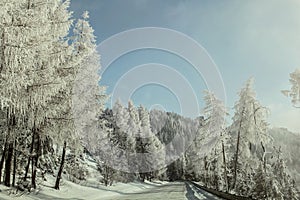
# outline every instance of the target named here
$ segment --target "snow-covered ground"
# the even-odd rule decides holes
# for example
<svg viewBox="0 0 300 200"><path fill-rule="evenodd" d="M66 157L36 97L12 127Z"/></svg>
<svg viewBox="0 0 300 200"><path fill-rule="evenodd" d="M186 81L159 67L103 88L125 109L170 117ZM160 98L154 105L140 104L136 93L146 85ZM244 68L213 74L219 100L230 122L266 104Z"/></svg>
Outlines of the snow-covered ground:
<svg viewBox="0 0 300 200"><path fill-rule="evenodd" d="M0 199L3 200L17 199L24 200L35 200L39 199L44 200L62 200L66 199L83 200L87 199L90 200L137 200L161 200L159 199L165 200L169 199L176 200L219 200L220 198L215 197L215 196L196 187L189 183L181 182L167 183L159 182L149 183L151 182L139 183L131 183L127 184L119 183L114 185L110 187L105 187L100 185L92 187L93 186L84 186L67 181L65 181L60 191L55 190L45 185L33 192L29 193L28 192L20 193L15 194L14 190L1 186Z"/></svg>
<svg viewBox="0 0 300 200"><path fill-rule="evenodd" d="M46 181L39 183L38 189L30 192L27 191L23 192L0 185L0 200L20 199L21 200L62 200L66 199L83 200L126 200L124 199L137 200L141 199L144 200L157 200L161 199L165 200L169 199L176 200L194 200L217 199L213 195L199 189L189 183L181 182L170 183L159 181L148 182L142 183L138 182L130 183L116 183L109 187L104 186L100 181L99 177L101 176L97 170L97 165L93 159L87 156L86 161L89 175L86 181L83 181L78 184L68 181L64 178L61 182L60 190L52 189L55 182L55 177L50 175L46 176Z"/></svg>
<svg viewBox="0 0 300 200"><path fill-rule="evenodd" d="M20 199L24 200L41 199L45 200L60 199L87 199L91 200L95 199L118 199L122 196L127 194L138 193L163 185L164 183L159 182L155 183L151 183L147 182L143 183L130 183L126 184L122 183L118 183L112 186L108 187L101 185L93 185L90 182L89 186L85 186L73 183L69 181L64 181L62 185L60 190L58 191L54 189L49 185L45 184L39 188L35 191L30 193L26 192L18 192L14 189L7 188L1 185L0 188L1 192L0 193L0 200L13 199Z"/></svg>
<svg viewBox="0 0 300 200"><path fill-rule="evenodd" d="M125 184L123 183L117 183L112 186L108 187L104 186L99 180L101 176L97 170L97 165L91 157L87 156L86 161L88 167L89 175L86 181L81 182L80 184L76 184L72 182L66 180L66 178L61 180L61 186L60 190L53 189L55 181L55 177L51 176L46 176L46 181L39 184L38 189L30 193L27 191L24 192L16 191L16 189L8 188L0 184L0 200L17 199L23 200L41 199L45 200L60 199L73 199L82 200L86 199L90 200L97 199L117 199L123 195L142 192L168 183L159 181L140 183L138 182Z"/></svg>

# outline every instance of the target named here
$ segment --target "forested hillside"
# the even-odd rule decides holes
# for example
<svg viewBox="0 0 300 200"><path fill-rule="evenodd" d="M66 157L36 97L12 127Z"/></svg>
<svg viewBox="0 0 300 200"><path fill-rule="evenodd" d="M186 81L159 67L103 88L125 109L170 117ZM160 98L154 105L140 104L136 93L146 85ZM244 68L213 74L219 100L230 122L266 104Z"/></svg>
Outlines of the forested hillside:
<svg viewBox="0 0 300 200"><path fill-rule="evenodd" d="M294 133L285 128L273 128L269 130L269 134L272 136L273 140L273 145L277 146L279 147L280 145L282 153L286 159L286 164L292 176L293 177L294 177L297 182L298 189L300 186L300 162L298 158L300 150L300 136L298 133Z"/></svg>

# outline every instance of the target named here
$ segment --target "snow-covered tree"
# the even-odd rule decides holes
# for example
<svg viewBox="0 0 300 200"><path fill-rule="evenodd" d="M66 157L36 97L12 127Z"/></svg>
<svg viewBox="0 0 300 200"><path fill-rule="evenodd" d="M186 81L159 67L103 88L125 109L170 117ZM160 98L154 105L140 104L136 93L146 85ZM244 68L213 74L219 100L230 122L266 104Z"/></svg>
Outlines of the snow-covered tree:
<svg viewBox="0 0 300 200"><path fill-rule="evenodd" d="M81 136L83 142L83 146L94 156L99 165L104 161L104 167L107 171L106 176L106 180L110 179L112 170L110 170L111 163L106 163L114 152L112 148L111 139L112 128L107 120L104 110L107 97L105 87L98 85L101 78L98 73L101 67L100 62L100 56L96 49L96 40L94 35L94 31L89 22L89 12L84 12L81 19L78 20L75 25L73 39L74 53L72 59L74 59L77 66L78 66L78 70L75 81L72 88L74 93L72 101L73 107L73 116L75 120L77 135Z"/></svg>
<svg viewBox="0 0 300 200"><path fill-rule="evenodd" d="M297 108L300 108L300 69L296 69L293 73L290 73L290 78L289 80L291 85L291 89L289 90L283 90L282 93L286 96L291 98L291 101L293 105Z"/></svg>
<svg viewBox="0 0 300 200"><path fill-rule="evenodd" d="M103 176L103 178L105 186L113 185L112 184L115 179L116 171L116 170L113 165L117 162L114 158L117 153L115 146L112 139L113 137L113 132L115 124L113 115L112 110L108 109L107 109L100 115L97 134L95 135L92 147L89 151L93 156L98 164L99 170Z"/></svg>
<svg viewBox="0 0 300 200"><path fill-rule="evenodd" d="M107 97L105 93L106 88L99 85L100 77L98 73L101 67L100 62L100 56L96 49L97 48L93 29L89 23L89 16L88 12L84 12L81 19L78 20L73 31L74 35L73 38L74 52L73 56L78 66L78 73L76 74L76 78L72 88L74 93L72 101L73 105L73 113L78 133L82 137L84 146L90 151L97 145L93 139L98 134L97 127L99 121L99 117L104 110L105 104Z"/></svg>
<svg viewBox="0 0 300 200"><path fill-rule="evenodd" d="M151 129L154 134L159 134L159 133L167 124L165 123L168 123L168 119L169 119L168 115L165 111L159 110L155 110L155 109L150 111L150 117ZM165 142L166 141L165 139L167 138L160 138L161 141Z"/></svg>
<svg viewBox="0 0 300 200"><path fill-rule="evenodd" d="M105 96L103 87L98 85L99 77L98 73L100 57L96 51L95 38L93 34L93 29L89 26L87 13L84 14L83 18L75 28L73 42L69 41L71 21L71 13L68 9L70 1L52 0L42 3L36 0L12 0L0 2L1 7L0 32L0 70L0 95L1 114L8 121L5 132L1 130L1 136L5 138L0 165L0 175L5 165L5 185L10 186L11 163L13 159L14 166L13 173L13 185L15 182L15 178L17 150L23 155L20 164L16 167L25 167L25 183L30 170L31 174L32 187L36 187L36 175L38 171L38 161L42 161L45 165L46 154L49 148L48 146L53 144L63 146L61 162L57 180L59 182L63 168L65 155L67 146L73 150L80 148L79 136L82 132L75 132L74 120L76 116L76 111L80 110L84 116L94 116L86 118L88 122L85 127L95 127L98 121L98 117L104 107ZM90 101L88 107L85 102L79 102L83 105L72 114L72 98L74 88L79 88L76 92L84 91L81 86L76 87L78 82L84 82L83 87L90 89L87 97ZM86 93L79 93L86 98ZM92 114L86 112L93 110ZM81 70L85 67L89 70ZM56 184L56 189L60 185ZM85 76L84 80L80 79Z"/></svg>
<svg viewBox="0 0 300 200"><path fill-rule="evenodd" d="M128 141L127 143L129 126L128 123L129 119L129 115L128 111L122 104L120 100L117 100L114 105L112 111L113 111L113 115L114 121L116 125L114 128L113 132L112 139L114 145L117 150L117 155L118 161L114 163L114 166L117 170L118 168L119 178L123 179L121 178L127 179L126 174L130 170L129 166L128 157Z"/></svg>
<svg viewBox="0 0 300 200"><path fill-rule="evenodd" d="M235 105L235 111L232 124L229 130L233 135L231 136L237 137L236 141L234 158L233 163L233 173L232 188L243 194L243 192L249 192L251 185L250 183L253 171L257 168L258 164L257 159L262 160L263 163L265 163L265 146L270 140L267 131L268 124L266 121L266 117L267 113L265 108L256 100L256 96L254 90L252 89L253 79L249 79L243 89L239 92L239 99Z"/></svg>
<svg viewBox="0 0 300 200"><path fill-rule="evenodd" d="M98 71L100 67L100 58L99 54L96 50L96 44L95 37L93 34L93 30L88 21L89 17L87 12L85 12L75 25L72 47L74 47L69 61L72 65L68 67L64 67L60 68L62 79L67 82L66 86L63 91L60 92L60 106L57 106L57 113L60 113L60 117L66 120L59 120L63 123L56 122L55 125L62 124L63 128L59 129L62 137L59 141L63 141L63 152L60 170L59 170L56 183L55 188L59 190L59 182L63 168L64 156L67 140L73 151L81 149L79 140L79 137L83 135L74 128L79 124L74 125L74 120L79 123L85 123L82 130L88 131L83 136L84 139L89 138L90 140L84 140L85 144L85 147L92 151L91 148L98 145L94 143L99 133L97 129L99 121L98 117L104 109L104 104L106 99L105 88L99 85L99 78ZM72 103L75 103L75 113L72 109ZM73 91L75 94L75 98L73 98Z"/></svg>
<svg viewBox="0 0 300 200"><path fill-rule="evenodd" d="M65 83L58 74L58 68L65 63L66 52L69 47L66 39L71 22L69 19L70 13L67 9L69 2L62 2L58 0L54 0L41 4L34 0L28 1L5 1L3 6L6 7L3 25L4 27L10 24L7 29L3 29L2 38L3 45L2 58L3 63L1 71L1 88L7 88L1 91L1 105L6 105L8 119L13 121L13 128L10 124L10 130L23 126L27 129L32 130L32 142L28 156L28 162L25 172L25 180L29 169L29 163L32 162L32 187L36 187L35 179L41 148L41 143L48 137L48 133L43 131L48 112L48 104L54 96L58 94ZM64 10L63 24L51 17L60 9ZM5 171L10 174L9 167L10 169L11 156L6 161L7 170ZM19 137L15 134L19 131L14 131L13 140ZM6 185L9 185L9 175L7 175ZM12 141L8 141L11 147ZM8 154L13 154L10 150ZM55 29L56 25L60 28Z"/></svg>
<svg viewBox="0 0 300 200"><path fill-rule="evenodd" d="M134 179L138 178L138 170L137 165L138 167L138 162L136 154L136 137L138 136L140 128L140 124L138 112L131 100L128 103L128 107L127 109L129 114L128 123L128 127L126 143L127 148L126 149L128 163L129 171L129 172L133 175L129 178Z"/></svg>
<svg viewBox="0 0 300 200"><path fill-rule="evenodd" d="M164 145L160 141L157 136L152 133L150 125L150 119L149 112L141 105L138 109L139 116L140 122L140 127L139 134L137 140L137 157L139 162L139 166L140 176L143 181L147 179L151 181L151 179L156 178L160 175L160 170L165 167L165 152Z"/></svg>
<svg viewBox="0 0 300 200"><path fill-rule="evenodd" d="M33 82L27 87L26 96L23 101L27 102L28 109L29 111L26 116L28 118L27 125L28 128L32 129L32 143L30 148L31 161L33 166L32 170L32 187L36 187L35 179L37 171L38 163L41 153L43 141L55 138L56 136L47 131L48 130L46 121L50 118L54 118L56 109L50 110L49 104L55 98L61 94L68 82L61 74L61 69L70 67L70 62L68 62L73 48L69 47L67 38L72 21L70 20L71 14L68 10L69 5L69 1L62 2L58 0L54 0L46 4L39 4L35 1L27 1L27 7L28 11L40 20L37 20L30 18L35 25L40 29L35 30L37 35L32 40L37 44L35 51L35 61L32 69L29 74L29 79ZM25 172L25 181L30 163L30 159L29 158ZM45 32L40 34L39 30L43 30Z"/></svg>
<svg viewBox="0 0 300 200"><path fill-rule="evenodd" d="M26 19L25 9L22 5L22 2L16 1L1 1L0 22L0 44L1 48L0 66L0 98L1 110L6 119L6 129L0 135L5 138L1 161L0 172L1 172L5 159L5 177L4 184L10 186L12 154L14 149L13 144L19 133L13 130L17 128L17 123L25 116L24 112L26 111L26 101L23 101L22 96L25 96L26 88L30 84L30 80L28 77L28 72L34 67L34 48L29 48L30 44L26 39L30 34L35 35L33 29L24 30L28 26L30 22L26 23L20 19ZM23 25L26 27L18 27L18 25ZM18 16L16 21L16 16Z"/></svg>
<svg viewBox="0 0 300 200"><path fill-rule="evenodd" d="M272 165L273 178L276 183L277 188L277 192L274 191L273 194L280 193L280 196L284 198L281 199L291 199L295 200L298 199L298 193L297 189L295 185L295 181L292 179L287 170L285 162L283 158L282 157L282 153L280 147L279 149L275 149L275 160Z"/></svg>
<svg viewBox="0 0 300 200"><path fill-rule="evenodd" d="M129 127L128 123L129 119L129 115L128 111L122 104L120 100L117 100L113 107L113 113L116 124L118 128L114 131L116 135L116 143L118 143L119 147L125 151L126 149L126 145L127 135Z"/></svg>
<svg viewBox="0 0 300 200"><path fill-rule="evenodd" d="M210 167L209 169L214 170L208 173L212 174L211 175L210 180L212 183L210 184L216 188L214 189L228 191L228 174L227 176L228 169L227 164L228 162L226 152L229 148L228 144L229 136L226 130L226 124L225 119L227 112L223 102L218 99L213 93L209 91L205 91L204 99L206 104L204 110L203 109L205 120L203 128L203 132L202 148L209 144L209 148L211 149L206 156L206 161Z"/></svg>

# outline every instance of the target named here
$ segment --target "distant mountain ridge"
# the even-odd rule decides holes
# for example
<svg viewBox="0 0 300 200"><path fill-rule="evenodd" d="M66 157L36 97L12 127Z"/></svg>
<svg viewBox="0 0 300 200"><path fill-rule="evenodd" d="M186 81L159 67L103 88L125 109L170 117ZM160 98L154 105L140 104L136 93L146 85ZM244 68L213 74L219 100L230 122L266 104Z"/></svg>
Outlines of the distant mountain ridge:
<svg viewBox="0 0 300 200"><path fill-rule="evenodd" d="M287 167L291 174L293 176L297 183L296 184L299 189L300 187L300 158L299 160L300 154L300 134L289 131L287 128L272 128L270 129L269 130L269 134L272 136L273 140L273 146L281 146L282 153L286 159L286 163Z"/></svg>

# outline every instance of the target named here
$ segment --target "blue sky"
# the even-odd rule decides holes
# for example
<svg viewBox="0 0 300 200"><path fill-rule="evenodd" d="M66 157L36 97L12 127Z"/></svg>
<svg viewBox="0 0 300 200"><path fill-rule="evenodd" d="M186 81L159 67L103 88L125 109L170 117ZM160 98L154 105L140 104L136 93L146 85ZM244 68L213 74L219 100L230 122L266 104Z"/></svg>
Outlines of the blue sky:
<svg viewBox="0 0 300 200"><path fill-rule="evenodd" d="M247 79L251 77L255 77L255 88L257 92L257 96L261 103L269 108L271 112L269 120L272 126L283 126L295 131L300 130L300 123L298 123L300 112L292 107L289 100L281 94L281 90L289 88L289 74L300 66L300 0L230 0L226 1L216 0L97 0L71 0L71 7L75 18L79 17L83 11L88 10L90 14L90 19L99 43L113 35L130 29L144 27L162 27L176 30L189 36L203 46L216 64L224 81L227 98L227 106L230 110L238 98L237 93ZM203 91L206 87L203 79L195 74L191 66L179 57L170 53L157 50L147 50L135 51L122 56L112 64L103 75L101 83L109 86L108 92L112 92L113 87L124 74L136 66L148 63L160 63L174 68L188 80L196 94L200 106L203 106L202 97ZM176 95L166 88L155 85L147 85L138 89L131 95L136 104L143 104L149 107L164 107L164 109L180 113L180 100L176 99Z"/></svg>

